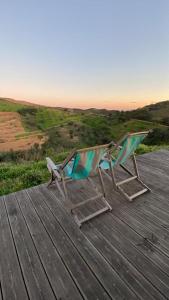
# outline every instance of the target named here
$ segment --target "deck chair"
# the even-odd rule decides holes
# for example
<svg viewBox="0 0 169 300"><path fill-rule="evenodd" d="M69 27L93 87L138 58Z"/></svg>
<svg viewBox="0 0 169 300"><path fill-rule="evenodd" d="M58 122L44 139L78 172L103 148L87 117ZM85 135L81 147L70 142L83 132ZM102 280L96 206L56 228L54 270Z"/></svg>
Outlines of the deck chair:
<svg viewBox="0 0 169 300"><path fill-rule="evenodd" d="M144 138L148 135L149 131L144 131L146 132L129 133L122 138L117 144L113 143L114 142L110 143L109 149L105 158L101 161L100 166L101 168L109 179L111 179L114 187L121 192L121 193L127 200L132 201L137 197L141 195L146 192L150 191L150 189L141 181L140 176L138 170L135 154L135 151L140 143L142 142ZM133 195L129 195L123 190L122 186L127 183L132 181L135 180L141 184L142 188L139 192L135 193ZM130 175L130 177L124 180L117 182L115 175L115 170L117 166L119 166L126 172ZM134 169L134 173L125 166L126 161L131 157ZM109 171L110 172L105 172L105 171Z"/></svg>
<svg viewBox="0 0 169 300"><path fill-rule="evenodd" d="M107 211L112 209L108 202L106 201L105 196L105 190L99 163L102 157L106 152L108 148L108 144L79 150L74 150L65 160L62 164L55 165L50 158L46 158L47 162L47 166L51 174L51 180L49 186L55 182L61 194L68 204L67 207L73 215L75 220L79 227L85 222ZM86 178L91 187L91 188L95 190L96 195L77 204L72 205L70 200L68 196L68 191L66 185L68 181L75 180L82 180ZM76 214L74 210L84 205L90 201L96 200L100 198L104 204L104 207L89 215L83 218L79 219ZM96 174L99 176L101 188L101 192L99 192L91 177Z"/></svg>

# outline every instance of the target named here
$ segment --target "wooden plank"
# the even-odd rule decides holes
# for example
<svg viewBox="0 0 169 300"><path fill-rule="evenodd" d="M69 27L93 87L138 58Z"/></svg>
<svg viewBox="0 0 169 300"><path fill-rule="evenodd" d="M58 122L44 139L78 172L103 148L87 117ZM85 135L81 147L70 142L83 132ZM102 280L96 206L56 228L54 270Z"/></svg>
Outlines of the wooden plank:
<svg viewBox="0 0 169 300"><path fill-rule="evenodd" d="M166 284L167 286L167 283L169 279L169 277L165 277L167 273L168 275L168 269L166 264L166 267L165 264L162 266L160 271L156 266L156 272L154 268L154 262L152 258L152 263L145 258L144 257L141 253L139 255L140 250L138 249L134 249L133 247L133 257L135 256L137 257L138 256L141 263L141 265L145 265L145 269L144 267L142 270L143 275L145 272L145 276L148 275L148 277L149 281L152 275L153 275L152 279L154 280L158 283L160 277L160 281L163 277L164 281L163 284L161 286L161 291L165 291L163 289ZM115 236L114 237L113 233L116 227L117 233L117 237L119 235L121 235L120 242L119 250L120 252L123 247L125 248L125 245L126 244L126 246L129 251L130 248L130 253L131 255L132 246L126 238L125 234L123 237L121 230L119 230L118 226L116 226L116 223L111 224L112 222L108 225L107 226L107 239L112 237L114 242ZM104 223L98 225L98 231L101 231L101 228L104 227L106 228L107 221L110 215L110 214L104 218L102 217L104 220ZM166 271L166 274L164 274L163 275L161 269L165 266ZM94 224L99 222L101 219L101 218L99 218L92 222L93 223L94 221ZM155 279L153 273L157 274L156 279ZM160 260L161 258L165 256L161 255L161 257L158 257L160 262ZM139 265L139 263L137 267L137 261L135 265L138 269ZM150 278L149 276L149 271L151 274ZM128 210L128 215L130 212L130 210ZM105 234L103 230L103 234L105 237ZM125 244L123 244L124 239L125 240ZM156 283L152 283L155 285L156 287ZM132 258L132 254L131 257L129 258ZM111 232L109 233L110 230ZM159 287L160 289L160 284ZM166 291L167 293L167 288Z"/></svg>
<svg viewBox="0 0 169 300"><path fill-rule="evenodd" d="M150 216L152 222L156 224L160 228L164 226L165 229L165 225L169 225L169 206L164 208L163 205L162 201L160 201L161 208L160 205L158 208L158 204L153 201L153 204L149 203L149 205L145 204L141 209L141 212L146 212L148 216ZM167 229L166 230L167 232Z"/></svg>
<svg viewBox="0 0 169 300"><path fill-rule="evenodd" d="M3 298L2 293L1 281L0 284L0 300L3 300L2 296ZM1 271L0 273L1 275ZM1 201L1 200L0 199L0 201Z"/></svg>
<svg viewBox="0 0 169 300"><path fill-rule="evenodd" d="M140 233L145 236L149 235L150 233L155 235L158 239L160 244L160 249L169 255L169 241L165 238L168 234L168 233L167 229L163 226L159 226L159 221L156 217L157 221L156 223L155 221L155 217L147 211L145 210L146 211L137 210L133 208L129 210L126 208L120 211L116 211L115 213L119 218L124 220L129 223L131 227L132 227L139 233ZM161 223L161 225L165 225L165 223Z"/></svg>
<svg viewBox="0 0 169 300"><path fill-rule="evenodd" d="M145 229L146 230L147 229L146 227L149 226L148 228L150 231L150 227L152 230L152 224L153 226L154 224L153 229L154 234L155 232L159 234L159 239L165 235L165 237L167 236L167 232L165 233L162 227L158 225L160 221L162 226L164 223L164 221L160 220L160 214L158 217L152 214L150 210L151 209L148 209L144 208L144 204L142 205L141 199L146 199L146 201L150 202L150 201L154 203L154 197L155 197L153 193L149 193L151 194L144 195L144 198L142 197L135 202L134 201L131 207L127 206L129 205L124 205L126 206L125 211L127 208L126 215L127 213L126 218L128 214L131 215L132 213L133 212L135 219L137 214L139 214L139 218L142 217L142 224L140 219L140 226L139 224L138 228L143 225L144 227L145 223L145 218L148 223L146 223ZM154 183L154 178L156 179L157 176L149 176L151 177L152 187L155 186L159 186L159 178L156 183L155 181ZM133 211L134 208L136 203L140 203L139 209L138 207L137 210ZM159 199L157 200L161 202L160 203L162 206L161 195L158 194ZM166 241L164 241L164 246L168 248ZM147 178L147 177L146 173L150 171L149 170L145 172L145 178ZM161 194L162 192L163 185L162 187L160 186L160 190ZM148 161L146 161L146 165L148 165ZM114 198L113 200L112 204L114 202ZM157 171L156 169L155 174ZM157 162L157 157L156 160ZM131 221L130 224L131 226ZM161 247L161 242L160 245ZM143 211L144 209L144 213Z"/></svg>
<svg viewBox="0 0 169 300"><path fill-rule="evenodd" d="M144 214L141 218L141 215L136 215L136 212L130 212L130 215L128 215L127 211L121 211L120 213L118 212L115 213L118 217L130 226L137 232L143 236L146 237L152 235L152 234L157 237L158 241L158 243L154 245L154 246L162 251L168 256L169 256L168 242L164 239L166 229L162 227L161 228L153 226L151 222L147 223L146 218L145 220ZM157 232L160 230L162 231L162 236ZM149 220L150 222L150 217Z"/></svg>
<svg viewBox="0 0 169 300"><path fill-rule="evenodd" d="M18 206L17 202L12 195L10 195L5 197L5 204L7 211L10 224L18 255L18 259L19 259L22 271L29 295L30 299L49 299L53 300L57 298L54 295L45 273L41 263L35 247L28 230L22 215Z"/></svg>
<svg viewBox="0 0 169 300"><path fill-rule="evenodd" d="M165 255L164 254L159 246L159 242L158 239L149 232L149 235L145 236L138 233L131 227L121 220L114 215L112 218L113 224L115 223L121 233L125 235L132 243L136 247L146 256L154 263L164 272L168 275L169 273L169 257Z"/></svg>
<svg viewBox="0 0 169 300"><path fill-rule="evenodd" d="M168 228L169 222L169 203L167 198L166 200L166 196L161 194L159 199L158 195L156 194L157 195L153 195L153 202L152 199L147 199L149 200L145 202L143 208L141 208L142 210L145 209L153 213L153 215L159 219L160 223L162 222L163 223L167 226L165 227ZM139 209L138 205L137 208L138 209Z"/></svg>
<svg viewBox="0 0 169 300"><path fill-rule="evenodd" d="M0 300L2 300L2 293L1 284L0 287Z"/></svg>
<svg viewBox="0 0 169 300"><path fill-rule="evenodd" d="M18 259L16 250L14 245L12 236L10 228L2 197L0 199L0 273L1 287L3 295L3 300L16 299L16 300L21 299L28 299L28 297L26 289L22 275ZM1 295L1 290L0 293Z"/></svg>
<svg viewBox="0 0 169 300"><path fill-rule="evenodd" d="M94 227L91 223L83 227L83 231L87 236L90 240L105 258L109 263L118 273L121 278L127 283L130 288L134 291L138 298L145 299L166 299L161 294L132 264L120 253L116 247L110 243L108 239L106 239L100 232L98 228L97 230L95 225Z"/></svg>
<svg viewBox="0 0 169 300"><path fill-rule="evenodd" d="M115 228L114 224L108 222L108 217L104 222L104 224L100 222L99 223L99 219L93 220L94 224L97 223L99 227L99 230L108 241L117 248L119 252L148 280L165 296L169 297L169 288L168 284L169 280L169 277L164 273L153 263L145 256L135 247L132 244L119 230L118 228Z"/></svg>
<svg viewBox="0 0 169 300"><path fill-rule="evenodd" d="M113 191L110 181L105 180L109 200L114 209L113 216L109 213L99 217L83 227L81 232L70 217L62 207L60 197L54 189L50 191L43 187L32 189L31 201L27 201L27 196L23 195L23 204L19 193L17 197L19 204L11 204L12 196L7 196L4 203L8 203L9 219L2 201L0 201L0 239L3 235L9 239L0 245L0 269L2 274L0 278L2 287L3 299L26 299L25 295L20 296L21 291L27 295L27 285L30 299L34 299L35 294L29 292L33 279L28 278L27 264L38 265L44 277L42 281L39 276L37 280L41 285L43 280L54 297L66 296L71 299L71 290L68 294L69 287L72 283L73 300L80 297L87 299L107 299L111 298L118 299L125 297L129 299L159 299L168 298L169 258L169 211L168 195L169 189L169 151L161 151L157 153L152 153L141 156L137 159L142 179L152 188L153 193L144 195L130 205L119 193ZM152 233L158 238L157 242L150 241L150 250L146 249L147 245L141 245L143 240ZM80 197L83 201L84 194L91 194L87 185L87 192L77 193L73 186L75 203L79 203ZM28 246L24 244L24 235L25 231L31 246L28 253L35 257L34 261L26 256ZM67 295L65 289L55 283L63 280L64 276L68 278ZM84 207L81 215L90 209L98 208L100 204L91 203L88 208ZM4 279L11 276L10 268L20 274L17 278L10 277L4 284ZM46 296L43 288L42 294L35 298L37 299ZM21 280L21 285L17 291L17 280ZM118 178L123 179L123 174L119 171ZM80 264L79 268L75 267L76 262ZM46 255L47 249L50 249L47 257ZM57 266L51 264L54 260ZM2 296L0 287L0 300ZM134 184L131 191L135 189ZM55 281L57 274L59 278ZM11 289L12 285L16 288ZM8 256L9 260L7 265Z"/></svg>
<svg viewBox="0 0 169 300"><path fill-rule="evenodd" d="M58 222L60 223L76 248L81 254L86 262L90 267L95 275L105 288L112 297L116 299L121 299L124 297L130 299L135 299L136 297L135 295L120 278L119 276L106 261L99 253L95 247L93 247L91 243L85 237L74 222L67 213L62 207L55 194L51 192L44 187L40 186L39 189L41 192L41 199L43 199L50 208Z"/></svg>
<svg viewBox="0 0 169 300"><path fill-rule="evenodd" d="M74 246L74 245L69 238L67 234L62 227L57 221L52 213L47 206L44 201L44 194L40 193L39 188L28 189L28 193L32 202L32 204L35 208L38 215L40 219L51 238L64 263L69 271L73 279L80 290L82 295L86 299L110 299L106 291L98 281L95 276L91 271L91 267L85 263L84 259ZM68 226L71 226L71 224L58 207L56 214L60 216L63 221L69 223ZM75 225L73 230L78 230L78 226L74 224ZM47 200L49 200L51 194L47 195Z"/></svg>
<svg viewBox="0 0 169 300"><path fill-rule="evenodd" d="M19 204L20 208L23 214L33 240L39 255L44 267L46 273L50 281L50 283L56 295L57 299L83 299L70 275L57 251L44 227L35 211L27 194L25 191L23 191L16 194Z"/></svg>
<svg viewBox="0 0 169 300"><path fill-rule="evenodd" d="M149 292L152 296L145 296L144 299L158 299L162 297L161 293L156 289L154 283L150 284L149 282L150 278L145 279L144 269L137 271L137 262L136 260L135 269L132 265L128 260L127 262L128 256L124 256L120 252L122 247L122 243L116 249L117 243L114 243L115 239L115 235L112 232L115 228L117 230L117 234L116 239L118 235L120 240L127 238L130 242L132 241L131 237L134 237L130 234L127 234L127 231L122 229L125 229L125 224L121 222L121 227L119 226L120 224L115 217L111 214L107 214L106 217L102 216L92 222L89 222L90 226L84 226L82 229L90 240L97 248L108 261L115 267L116 267L119 274L133 289L135 288L135 292L142 296L145 292ZM153 276L154 270L151 268L157 260L158 266L161 270L157 268L155 272L157 273L156 280L160 279L164 268L167 276L169 271L168 263L169 259L160 253L147 253L147 254L140 250L139 245L138 245L141 239L140 236L134 233L135 240L132 243L133 251L136 247L135 256L139 259L140 263L145 265L148 260L144 263L144 255L151 260L147 267L147 275L150 271L152 278ZM104 231L100 230L104 225L107 229L107 236L104 235ZM169 277L165 277L166 283L169 281ZM118 264L120 260L120 267L118 270ZM111 233L108 234L109 230ZM112 241L112 236L113 238L113 244ZM129 232L131 231L129 227ZM98 210L98 203L97 208ZM163 293L163 286L162 291ZM133 253L134 256L134 250Z"/></svg>
<svg viewBox="0 0 169 300"><path fill-rule="evenodd" d="M130 227L124 222L114 215L112 215L111 218L111 222L113 227L117 228L134 246L155 264L164 272L168 275L169 273L169 258L160 251L156 245L158 244L158 240L155 240L155 235L154 237L154 241L152 235L147 236L147 240L145 240L145 236L143 235L138 234L135 230Z"/></svg>

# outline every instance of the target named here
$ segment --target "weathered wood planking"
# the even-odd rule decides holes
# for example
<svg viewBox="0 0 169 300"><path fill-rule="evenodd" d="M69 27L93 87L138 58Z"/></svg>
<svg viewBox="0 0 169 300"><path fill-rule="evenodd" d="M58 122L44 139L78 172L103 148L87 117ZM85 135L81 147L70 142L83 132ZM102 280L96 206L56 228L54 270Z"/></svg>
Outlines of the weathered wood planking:
<svg viewBox="0 0 169 300"><path fill-rule="evenodd" d="M94 275L90 270L90 266L85 263L83 257L72 244L72 243L67 234L60 225L57 221L52 213L47 206L44 201L44 197L45 193L40 193L39 189L33 189L28 191L28 192L32 200L32 202L43 224L51 238L54 244L57 248L64 262L81 292L84 297L88 299L92 299L95 297L99 299L108 299L110 298L102 287L96 279ZM58 210L57 213L63 220L65 222L71 227L71 220L65 218L64 214ZM76 228L74 226L73 230L78 230L77 225ZM46 193L50 192L45 190Z"/></svg>
<svg viewBox="0 0 169 300"><path fill-rule="evenodd" d="M58 204L57 199L54 195L50 194L46 189L47 188L40 187L41 192L41 202L43 198L44 202L47 198L42 195L46 195L46 191L48 193L48 198L47 202L54 214L57 220L68 235L71 241L74 245L78 252L80 252L87 264L92 270L94 275L98 278L101 283L111 296L113 298L117 299L121 299L123 295L131 299L135 299L135 295L133 294L119 277L110 266L103 258L99 253L85 237L82 233L77 227L77 226L62 207Z"/></svg>
<svg viewBox="0 0 169 300"><path fill-rule="evenodd" d="M51 285L56 295L57 299L82 299L82 297L64 264L64 263L58 253L56 248L54 247L53 243L35 211L33 207L27 194L23 192L19 192L17 195L18 202L26 222L40 258Z"/></svg>
<svg viewBox="0 0 169 300"><path fill-rule="evenodd" d="M133 288L136 294L141 295L148 299L159 299L160 295L155 288L153 288L149 282L149 277L146 281L146 270L148 275L150 270L153 272L151 273L162 272L157 275L157 281L158 283L158 278L162 278L164 269L167 276L164 276L167 284L169 279L168 274L169 267L168 262L169 262L168 257L164 256L161 252L154 251L150 253L146 251L151 249L147 248L142 251L141 245L142 239L136 232L132 230L117 218L112 214L108 214L105 221L103 216L99 219L95 219L87 225L83 226L83 231L88 237L95 245L106 259L114 266L122 277L124 281L127 281L129 285ZM154 269L154 262L156 262L161 271L157 268L156 270L152 270L152 266ZM142 272L138 267L137 269L137 264L142 266ZM120 243L118 244L118 240L123 241L124 245ZM148 257L151 261L145 259L144 255ZM107 235L105 231L107 225ZM115 234L115 228L118 231ZM127 244L125 240L127 236ZM140 272L136 272L138 268ZM132 246L134 251L132 253ZM111 234L109 233L111 228ZM125 255L129 252L129 255ZM133 254L134 260L133 260L132 256ZM136 259L136 265L134 262ZM110 241L113 240L112 244ZM125 253L123 250L124 247ZM132 259L130 264L131 257Z"/></svg>
<svg viewBox="0 0 169 300"><path fill-rule="evenodd" d="M1 282L0 284L0 300L4 300L1 298L3 297L2 294Z"/></svg>
<svg viewBox="0 0 169 300"><path fill-rule="evenodd" d="M165 280L164 285L160 287L163 291L168 284L169 276L168 278L169 264L169 259L160 252L147 253L147 251L142 251L139 245L142 241L141 237L134 231L128 230L125 225L123 222L119 223L120 220L116 218L112 214L108 213L105 220L104 215L99 218L95 219L88 225L83 226L82 230L86 235L102 254L117 270L124 280L134 289L135 293L141 294L144 298L151 299L158 299L163 297L157 291L155 287L154 289L150 283L149 285L149 280L153 281L156 280L158 285L159 278L163 279L163 270L165 270L167 276L164 275ZM149 277L149 273L151 269L153 275L154 274L158 273L157 278ZM154 262L156 261L159 268L153 270L154 266ZM166 293L168 294L169 289L166 289ZM143 256L148 256L148 261L147 259ZM132 239L134 233L134 242ZM140 272L141 273L137 272L137 267ZM107 229L107 233L106 235L105 229ZM146 281L146 273L148 277ZM123 242L118 244L118 241ZM156 285L155 281L153 285ZM110 241L113 240L112 244ZM138 266L141 265L141 268ZM115 233L115 229L117 230Z"/></svg>
<svg viewBox="0 0 169 300"><path fill-rule="evenodd" d="M16 200L13 199L13 196L9 195L5 197L5 204L7 211L10 225L15 243L15 245L22 271L29 295L30 299L52 299L50 300L56 299L44 271L37 252L29 232Z"/></svg>
<svg viewBox="0 0 169 300"><path fill-rule="evenodd" d="M169 289L168 285L169 279L168 275L161 270L152 262L148 259L140 252L138 248L133 245L128 238L127 238L122 234L120 230L116 229L111 219L109 223L106 219L106 224L104 223L102 227L98 222L98 220L93 221L97 223L98 223L98 227L100 232L104 237L105 239L109 241L112 246L115 246L118 251L137 269L140 273L141 274L162 292L169 297ZM111 227L111 231L110 233L110 229ZM141 282L141 277L140 280Z"/></svg>
<svg viewBox="0 0 169 300"><path fill-rule="evenodd" d="M114 211L102 215L83 225L81 231L77 226L72 217L65 209L64 204L58 191L55 186L49 189L43 185L6 196L0 198L0 300L46 299L70 300L87 299L91 300L100 299L151 299L169 299L169 151L163 151L147 154L137 157L142 180L152 189L152 193L145 194L132 203L128 203L118 192L113 191L111 182L104 176L108 200ZM88 185L84 182L69 183L68 187L73 203L77 203L94 194ZM83 216L102 206L100 202L94 201L79 209L79 215ZM130 192L137 190L137 186L129 184L125 187ZM119 170L118 178L124 179L124 172ZM99 183L96 177L94 182Z"/></svg>
<svg viewBox="0 0 169 300"><path fill-rule="evenodd" d="M83 256L87 261L91 267L93 266L94 273L96 274L101 281L105 288L109 290L112 296L115 295L115 299L121 299L122 295L125 295L126 298L130 298L131 299L135 298L135 296L131 290L129 290L127 285L120 279L118 274L115 272L113 268L110 268L110 266L106 261L100 254L98 251L89 241L83 234L82 236L82 231L77 231L75 232L71 229L75 227L73 223L70 227L68 224L68 221L66 221L67 216L65 213L65 209L61 208L60 201L56 198L54 194L53 194L51 199L50 197L50 205L51 209L55 212L60 209L61 209L64 214L65 214L64 223L61 218L59 221L62 222L62 225L69 234L70 237L77 248L82 254L83 252ZM42 187L43 193L45 193L45 191ZM56 218L58 215L57 213ZM97 263L98 265L95 264Z"/></svg>
<svg viewBox="0 0 169 300"><path fill-rule="evenodd" d="M3 299L28 299L26 288L24 282L21 271L16 250L14 243L7 216L4 204L3 198L1 196L0 205L0 254L1 286L2 291L3 295Z"/></svg>

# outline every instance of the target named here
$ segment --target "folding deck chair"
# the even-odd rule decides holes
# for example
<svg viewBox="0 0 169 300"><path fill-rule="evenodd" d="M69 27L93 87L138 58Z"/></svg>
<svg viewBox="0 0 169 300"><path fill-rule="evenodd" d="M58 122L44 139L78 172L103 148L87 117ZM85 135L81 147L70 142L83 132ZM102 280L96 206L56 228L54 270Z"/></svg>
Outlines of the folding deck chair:
<svg viewBox="0 0 169 300"><path fill-rule="evenodd" d="M103 170L105 175L111 180L112 180L113 186L123 194L127 200L132 201L137 197L141 195L146 192L150 191L150 189L141 181L140 176L138 170L135 154L135 151L140 143L142 142L144 138L148 135L149 131L148 131L143 132L131 133L126 134L116 145L114 142L110 143L110 146L106 156L102 160L100 164L101 169ZM122 185L132 181L135 180L140 183L143 188L142 190L129 196L124 190L122 187ZM115 175L115 169L118 165L119 166L126 172L130 175L130 177L124 180L117 182ZM128 159L131 157L133 164L134 169L134 173L130 170L124 165Z"/></svg>
<svg viewBox="0 0 169 300"><path fill-rule="evenodd" d="M105 190L99 163L101 159L106 152L109 145L103 145L79 150L74 150L65 160L62 164L55 165L50 158L46 158L47 162L47 166L51 174L51 180L49 186L55 182L61 194L65 200L70 203L68 196L68 191L66 185L67 182L73 180L78 180L87 179L87 180L96 193L96 195L79 203L74 205L70 204L67 206L73 215L75 220L79 227L85 222L107 211L112 209L108 202L106 201L105 196ZM80 207L91 201L99 199L100 198L104 204L103 208L96 211L83 218L79 219L74 211L75 209ZM95 174L99 176L102 193L99 192L91 177L91 176Z"/></svg>

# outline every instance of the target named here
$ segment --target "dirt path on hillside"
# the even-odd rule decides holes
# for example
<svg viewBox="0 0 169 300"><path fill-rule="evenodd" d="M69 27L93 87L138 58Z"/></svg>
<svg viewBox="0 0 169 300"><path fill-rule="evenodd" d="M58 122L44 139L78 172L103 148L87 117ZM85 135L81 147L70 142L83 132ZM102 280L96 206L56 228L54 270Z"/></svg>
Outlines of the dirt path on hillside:
<svg viewBox="0 0 169 300"><path fill-rule="evenodd" d="M44 143L46 139L46 137L41 133L34 132L28 133L25 130L22 124L20 116L17 112L0 112L0 152L5 151L10 151L11 149L15 151L18 150L25 150L31 148L35 143L40 144Z"/></svg>

